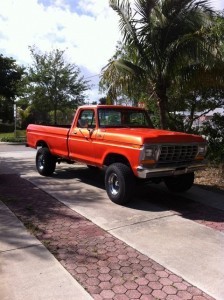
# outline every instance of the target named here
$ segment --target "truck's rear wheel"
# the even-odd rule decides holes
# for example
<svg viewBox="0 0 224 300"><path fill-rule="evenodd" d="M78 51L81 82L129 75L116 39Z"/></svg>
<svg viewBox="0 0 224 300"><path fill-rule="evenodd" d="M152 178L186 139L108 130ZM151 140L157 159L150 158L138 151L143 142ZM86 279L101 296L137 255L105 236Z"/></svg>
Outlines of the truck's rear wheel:
<svg viewBox="0 0 224 300"><path fill-rule="evenodd" d="M48 148L41 148L37 151L36 158L36 166L38 173L44 176L48 176L52 175L55 170L56 164L56 159L50 152Z"/></svg>
<svg viewBox="0 0 224 300"><path fill-rule="evenodd" d="M121 205L126 203L130 201L133 194L133 192L135 184L134 176L131 169L126 165L121 163L114 163L107 168L105 176L105 185L108 196L111 200L113 202Z"/></svg>
<svg viewBox="0 0 224 300"><path fill-rule="evenodd" d="M168 189L173 192L184 192L190 189L192 186L194 182L194 173L192 172L193 173L189 173L176 176L170 177L166 177L164 180L165 183Z"/></svg>

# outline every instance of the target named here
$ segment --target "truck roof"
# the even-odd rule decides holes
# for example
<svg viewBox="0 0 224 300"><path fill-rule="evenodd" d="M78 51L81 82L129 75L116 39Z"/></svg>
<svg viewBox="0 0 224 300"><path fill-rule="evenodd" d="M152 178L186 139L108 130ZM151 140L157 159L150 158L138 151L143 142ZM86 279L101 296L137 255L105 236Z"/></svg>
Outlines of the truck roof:
<svg viewBox="0 0 224 300"><path fill-rule="evenodd" d="M80 106L80 108L104 108L117 109L115 108L119 109L123 108L124 109L141 110L146 110L143 108L131 106L117 105L82 105L84 106Z"/></svg>

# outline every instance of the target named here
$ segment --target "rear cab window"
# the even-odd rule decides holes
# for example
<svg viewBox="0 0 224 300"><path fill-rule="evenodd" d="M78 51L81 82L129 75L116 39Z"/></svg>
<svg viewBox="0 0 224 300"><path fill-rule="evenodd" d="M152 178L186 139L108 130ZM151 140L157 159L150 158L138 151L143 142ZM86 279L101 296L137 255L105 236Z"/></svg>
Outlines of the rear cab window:
<svg viewBox="0 0 224 300"><path fill-rule="evenodd" d="M114 109L100 108L98 111L99 127L102 128L123 128L121 127L128 128L152 128L150 119L146 112L147 111L141 110L120 108L118 109Z"/></svg>

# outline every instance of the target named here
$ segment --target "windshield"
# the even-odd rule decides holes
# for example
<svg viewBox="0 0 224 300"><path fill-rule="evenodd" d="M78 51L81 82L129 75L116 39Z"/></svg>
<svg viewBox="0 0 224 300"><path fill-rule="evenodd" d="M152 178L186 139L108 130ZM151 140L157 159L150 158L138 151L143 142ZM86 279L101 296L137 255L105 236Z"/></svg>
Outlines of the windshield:
<svg viewBox="0 0 224 300"><path fill-rule="evenodd" d="M99 109L99 127L104 128L123 128L121 127L128 128L152 128L151 122L147 113L143 110L130 109L120 108L113 109L101 108L103 109Z"/></svg>

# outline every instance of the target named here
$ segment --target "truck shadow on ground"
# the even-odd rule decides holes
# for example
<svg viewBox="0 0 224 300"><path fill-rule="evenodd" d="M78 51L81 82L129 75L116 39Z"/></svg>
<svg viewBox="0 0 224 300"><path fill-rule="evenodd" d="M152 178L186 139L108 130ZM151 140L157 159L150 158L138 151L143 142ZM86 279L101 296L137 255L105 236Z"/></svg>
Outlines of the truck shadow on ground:
<svg viewBox="0 0 224 300"><path fill-rule="evenodd" d="M63 164L57 167L55 172L52 177L47 178L38 175L34 177L33 172L36 173L34 160L24 159L22 161L11 158L5 158L3 163L4 165L4 169L10 174L16 173L27 176L31 174L30 178L39 183L44 186L52 185L50 193L56 190L60 192L62 199L65 193L69 194L70 190L74 189L73 185L75 182L76 193L75 197L71 198L69 201L85 206L89 203L100 201L100 203L105 202L105 197L107 197L104 184L104 172L97 170L92 170L83 165L75 165L69 166ZM184 196L184 194L172 194L167 191L160 189L160 185L143 184L136 187L134 198L131 202L125 205L126 207L134 210L147 211L171 211L187 219L203 223L217 223L213 226L218 227L224 223L224 212L198 202L197 199L191 200ZM87 186L82 187L82 191L79 190L79 184L83 183ZM224 225L220 227L224 231ZM4 174L3 169L0 173Z"/></svg>
<svg viewBox="0 0 224 300"><path fill-rule="evenodd" d="M137 184L134 197L132 201L125 205L127 207L135 210L150 211L170 211L170 210L184 218L192 220L222 231L224 231L224 211L212 207L198 202L197 199L192 200L185 197L185 193L181 194L177 194L171 193L159 184ZM53 177L60 178L60 180L73 179L78 180L83 183L105 190L104 181L104 171L92 170L84 167L79 169L59 170Z"/></svg>
<svg viewBox="0 0 224 300"><path fill-rule="evenodd" d="M90 240L94 237L92 232L93 228L90 221L75 211L70 209L51 195L25 179L18 174L0 174L0 200L5 203L12 212L17 216L30 232L38 238L54 255L60 259L60 249L67 249L68 242L72 253L76 253L80 246L77 241L77 236L82 241L82 231L85 227L84 233ZM218 224L224 223L224 212L182 197L169 194L158 188L153 186L141 186L136 188L135 197L126 207L128 209L159 212L160 211L172 211L184 218L199 222L204 221L206 226L207 223ZM49 179L49 183L57 188L57 182L63 182L67 179L73 181L78 181L94 187L99 187L100 190L95 192L84 191L78 201L82 201L86 204L98 201L101 196L100 204L117 205L110 202L106 203L104 188L103 174L97 174L86 168L81 168L78 170L72 170L66 171L62 169ZM19 235L16 241L14 236L7 236L7 243L14 247L19 243L24 241ZM96 233L102 235L104 231L95 227ZM44 182L46 178L38 176L38 179ZM75 202L76 200L73 196L70 201ZM62 197L66 190L61 191ZM44 259L40 253L37 255ZM28 247L27 251L33 250ZM62 186L66 189L64 182Z"/></svg>

